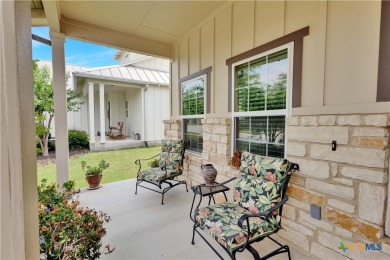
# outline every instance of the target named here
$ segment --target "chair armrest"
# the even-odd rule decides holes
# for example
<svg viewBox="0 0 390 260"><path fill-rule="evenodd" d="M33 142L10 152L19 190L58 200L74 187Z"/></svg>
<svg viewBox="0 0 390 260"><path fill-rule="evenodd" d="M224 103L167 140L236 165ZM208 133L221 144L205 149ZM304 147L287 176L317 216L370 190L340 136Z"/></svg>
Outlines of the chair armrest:
<svg viewBox="0 0 390 260"><path fill-rule="evenodd" d="M142 165L141 166L141 161L145 161L150 160L160 155L161 154L156 154L156 155L150 158L141 159L137 159L135 162L136 165L139 165L139 168L138 173L141 169Z"/></svg>
<svg viewBox="0 0 390 260"><path fill-rule="evenodd" d="M286 194L283 199L274 206L267 210L259 213L257 214L245 214L241 216L238 220L238 226L242 229L244 229L242 225L245 220L247 224L247 232L246 241L243 247L237 251L241 252L244 250L249 242L250 227L249 222L249 218L253 217L264 218L271 214L274 211L278 209L288 200L288 196Z"/></svg>

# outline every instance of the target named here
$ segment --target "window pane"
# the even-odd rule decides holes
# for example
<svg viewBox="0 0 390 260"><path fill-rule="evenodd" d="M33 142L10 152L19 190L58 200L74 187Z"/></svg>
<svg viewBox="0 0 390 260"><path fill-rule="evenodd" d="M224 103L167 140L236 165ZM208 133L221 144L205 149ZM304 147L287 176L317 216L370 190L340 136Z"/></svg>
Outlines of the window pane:
<svg viewBox="0 0 390 260"><path fill-rule="evenodd" d="M267 147L266 149L267 144L263 143L265 144L259 143L251 143L250 148L251 146L250 152L256 154L260 155L264 155L265 157L266 153L266 151Z"/></svg>
<svg viewBox="0 0 390 260"><path fill-rule="evenodd" d="M235 67L235 89L246 87L248 86L248 80L249 64L247 63L245 63L241 65Z"/></svg>
<svg viewBox="0 0 390 260"><path fill-rule="evenodd" d="M287 59L287 49L286 49L243 64L235 67L235 93L234 112L259 111L285 109L286 107L286 97L287 75L288 64Z"/></svg>
<svg viewBox="0 0 390 260"><path fill-rule="evenodd" d="M249 151L249 142L241 141L237 141L236 148L237 149L240 151Z"/></svg>
<svg viewBox="0 0 390 260"><path fill-rule="evenodd" d="M260 84L258 85L250 88L249 91L249 111L261 111L265 109L265 86L264 84Z"/></svg>
<svg viewBox="0 0 390 260"><path fill-rule="evenodd" d="M235 98L236 96L235 103L235 111L243 112L248 111L249 96L248 95L248 88L242 88L240 89L236 89L235 92Z"/></svg>
<svg viewBox="0 0 390 260"><path fill-rule="evenodd" d="M285 117L283 116L277 116L273 117L269 117L268 130L268 142L271 143L280 144L284 144L285 128Z"/></svg>
<svg viewBox="0 0 390 260"><path fill-rule="evenodd" d="M236 118L236 138L240 140L249 140L250 138L250 118L248 117L243 117L239 118Z"/></svg>
<svg viewBox="0 0 390 260"><path fill-rule="evenodd" d="M252 117L251 119L250 117L251 125L251 130L250 128L251 136L251 141L260 142L266 142L267 140L266 135L267 137L267 118L265 117Z"/></svg>
<svg viewBox="0 0 390 260"><path fill-rule="evenodd" d="M235 148L241 151L248 151L259 155L283 158L284 157L285 135L285 116L274 116L272 117L238 117L235 119L236 127L236 137Z"/></svg>
<svg viewBox="0 0 390 260"><path fill-rule="evenodd" d="M268 156L273 157L280 158L284 158L284 145L278 145L268 144Z"/></svg>
<svg viewBox="0 0 390 260"><path fill-rule="evenodd" d="M203 78L199 78L182 83L182 99L183 115L195 115L204 114L204 96L205 78L201 77Z"/></svg>
<svg viewBox="0 0 390 260"><path fill-rule="evenodd" d="M201 119L200 118L197 118L193 119L183 119L184 133L184 139L185 141L189 141L189 147L186 149L193 151L201 153L203 149L203 135Z"/></svg>
<svg viewBox="0 0 390 260"><path fill-rule="evenodd" d="M267 72L266 63L266 57L262 57L260 58L250 62L249 79L249 86L256 86L260 84L261 83L265 83L267 82L266 77L266 70Z"/></svg>
<svg viewBox="0 0 390 260"><path fill-rule="evenodd" d="M276 81L278 81L280 73L281 74L286 74L287 72L287 49L268 55L267 72L267 83L272 84Z"/></svg>

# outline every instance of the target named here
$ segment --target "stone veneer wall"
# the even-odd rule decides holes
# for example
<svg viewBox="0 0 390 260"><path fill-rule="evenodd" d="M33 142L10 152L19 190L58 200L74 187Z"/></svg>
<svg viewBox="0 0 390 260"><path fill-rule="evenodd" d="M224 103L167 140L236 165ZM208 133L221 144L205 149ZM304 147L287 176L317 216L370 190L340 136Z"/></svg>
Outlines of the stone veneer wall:
<svg viewBox="0 0 390 260"><path fill-rule="evenodd" d="M341 259L345 256L355 259L367 259L371 258L388 259L390 254L390 243L384 232L389 162L389 130L390 122L389 115L383 114L374 115L341 115L295 116L286 119L287 157L290 161L299 163L301 171L292 176L288 190L289 200L283 209L283 218L282 222L284 229L277 234L320 259ZM203 155L186 153L185 167L183 177L187 179L189 185L196 185L203 182L200 165L211 162L218 171L217 181L221 182L238 175L239 171L229 166L231 156L231 118L203 119ZM341 241L345 243L382 243L382 251L349 250L344 254L338 248ZM165 138L181 138L181 120L165 120ZM321 221L310 217L310 203L321 206ZM337 141L337 151L332 151L331 144L332 140ZM233 189L233 182L229 185Z"/></svg>

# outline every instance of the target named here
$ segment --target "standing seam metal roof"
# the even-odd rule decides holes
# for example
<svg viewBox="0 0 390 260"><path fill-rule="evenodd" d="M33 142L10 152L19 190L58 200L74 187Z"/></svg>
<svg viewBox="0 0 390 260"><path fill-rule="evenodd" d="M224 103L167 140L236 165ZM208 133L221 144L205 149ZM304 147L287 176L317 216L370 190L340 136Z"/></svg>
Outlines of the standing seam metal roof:
<svg viewBox="0 0 390 260"><path fill-rule="evenodd" d="M82 71L82 74L88 74L92 76L98 76L115 79L142 82L146 84L160 84L169 85L169 73L167 72L160 71L143 68L132 66L125 67L123 66L114 66L112 67L107 67L89 70Z"/></svg>

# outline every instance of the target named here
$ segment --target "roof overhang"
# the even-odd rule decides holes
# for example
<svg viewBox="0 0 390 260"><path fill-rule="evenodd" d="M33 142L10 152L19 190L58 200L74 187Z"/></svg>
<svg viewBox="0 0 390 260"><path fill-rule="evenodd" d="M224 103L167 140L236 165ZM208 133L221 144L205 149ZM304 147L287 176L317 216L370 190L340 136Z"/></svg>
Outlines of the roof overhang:
<svg viewBox="0 0 390 260"><path fill-rule="evenodd" d="M196 26L225 4L227 0L206 1L200 0L178 1L97 1L53 0L31 0L32 20L32 26L49 26L50 30L59 33L64 33L66 37L108 46L120 49L158 57L172 59L172 45Z"/></svg>

